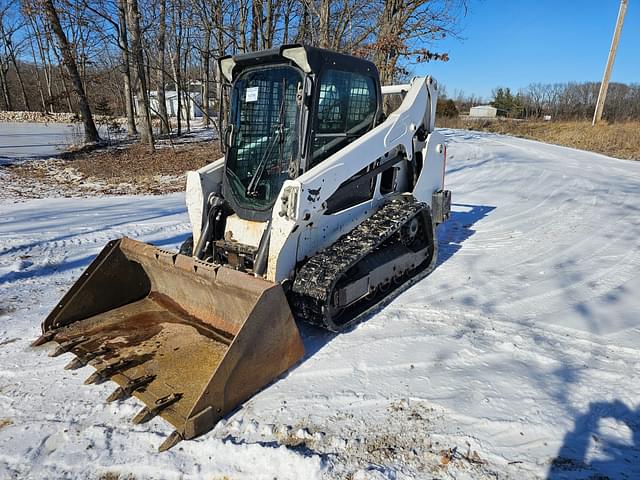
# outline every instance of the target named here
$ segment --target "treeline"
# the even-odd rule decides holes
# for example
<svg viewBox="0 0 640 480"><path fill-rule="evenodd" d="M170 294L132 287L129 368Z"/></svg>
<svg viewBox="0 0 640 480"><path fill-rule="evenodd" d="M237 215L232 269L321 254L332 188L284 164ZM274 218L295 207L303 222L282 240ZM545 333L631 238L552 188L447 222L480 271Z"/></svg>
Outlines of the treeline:
<svg viewBox="0 0 640 480"><path fill-rule="evenodd" d="M600 86L599 82L586 82L582 83L570 82L550 84L534 83L512 95L510 88L498 88L493 91L493 100L490 104L498 109L499 115L515 118L543 118L548 115L554 120L592 120ZM610 121L640 120L640 84L631 84L611 83L608 90L603 119Z"/></svg>
<svg viewBox="0 0 640 480"><path fill-rule="evenodd" d="M521 119L542 119L548 115L553 120L592 120L600 86L600 82L567 82L550 84L534 83L514 93L507 87L498 87L492 91L491 100L474 95L468 95L459 90L449 97L444 86L440 86L440 93L438 105L438 115L446 117L454 117L460 114L467 114L472 106L491 104L498 109L497 116ZM603 119L612 122L640 120L640 84L610 83L605 105Z"/></svg>
<svg viewBox="0 0 640 480"><path fill-rule="evenodd" d="M436 60L448 60L447 54L437 50L437 42L457 32L460 18L465 14L468 0L74 0L0 0L0 108L7 110L36 110L46 112L77 112L84 122L87 142L99 141L92 118L93 113L126 115L129 135L140 133L141 142L154 146L153 118L160 134L189 130L189 116L178 115L175 130L169 120L165 105L165 93L170 90L177 93L178 113L198 92L206 124L219 128L216 118L222 118L223 104L217 100L222 87L216 65L217 57L269 48L286 43L303 43L367 57L377 64L384 84L407 77L414 63ZM150 102L150 91L157 92L157 102Z"/></svg>

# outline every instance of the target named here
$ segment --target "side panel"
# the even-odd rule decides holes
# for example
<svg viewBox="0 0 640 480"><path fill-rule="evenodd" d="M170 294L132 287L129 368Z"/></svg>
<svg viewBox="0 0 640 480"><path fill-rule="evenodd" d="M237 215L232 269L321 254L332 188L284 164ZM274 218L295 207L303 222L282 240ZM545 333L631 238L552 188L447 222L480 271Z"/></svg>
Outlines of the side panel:
<svg viewBox="0 0 640 480"><path fill-rule="evenodd" d="M312 255L334 243L342 236L349 232L376 211L376 205L381 202L378 200L371 200L336 213L328 215L318 215L313 223L307 225L301 229L297 254L297 262L305 258Z"/></svg>
<svg viewBox="0 0 640 480"><path fill-rule="evenodd" d="M432 196L433 193L444 188L445 148L445 139L443 135L437 132L432 132L428 137L425 145L422 151L423 159L423 167L413 192L414 197L418 200L428 204L431 208Z"/></svg>
<svg viewBox="0 0 640 480"><path fill-rule="evenodd" d="M187 176L185 199L193 234L193 244L197 245L204 222L204 213L206 210L206 203L211 193L220 193L224 168L224 157L203 167L196 171L188 171Z"/></svg>
<svg viewBox="0 0 640 480"><path fill-rule="evenodd" d="M300 235L300 225L302 222L297 221L295 213L291 210L290 215L284 214L286 207L281 208L283 193L287 188L293 189L295 192L299 192L299 185L293 180L287 180L282 188L280 195L280 200L276 200L271 218L271 238L269 242L269 256L267 262L267 280L274 282L280 282L286 278L290 278L292 272L296 265L296 253L298 249L298 239Z"/></svg>
<svg viewBox="0 0 640 480"><path fill-rule="evenodd" d="M242 219L235 214L228 217L227 216L225 230L225 239L235 241L245 245L253 246L257 248L260 242L268 222L256 222Z"/></svg>

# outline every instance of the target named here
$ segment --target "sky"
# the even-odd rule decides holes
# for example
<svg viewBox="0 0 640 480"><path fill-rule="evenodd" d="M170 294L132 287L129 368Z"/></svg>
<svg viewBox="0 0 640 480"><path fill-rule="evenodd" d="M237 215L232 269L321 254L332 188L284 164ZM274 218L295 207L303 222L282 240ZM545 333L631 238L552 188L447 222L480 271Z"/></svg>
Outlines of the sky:
<svg viewBox="0 0 640 480"><path fill-rule="evenodd" d="M486 100L491 99L491 91L498 86L510 87L514 92L532 83L550 83L574 81L601 81L606 63L621 0L470 0L470 8L461 25L460 38L448 38L431 46L434 51L449 53L449 62L433 62L417 65L413 69L417 75L430 74L446 87L446 93L451 97L459 90L482 97ZM640 83L640 0L629 0L611 81L626 83Z"/></svg>

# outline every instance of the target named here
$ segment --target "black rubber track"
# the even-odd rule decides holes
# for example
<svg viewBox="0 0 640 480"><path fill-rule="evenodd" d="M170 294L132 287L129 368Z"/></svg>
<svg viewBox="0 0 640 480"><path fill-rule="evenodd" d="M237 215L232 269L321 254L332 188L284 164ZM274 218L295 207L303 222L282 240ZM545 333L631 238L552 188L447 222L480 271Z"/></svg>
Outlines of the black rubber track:
<svg viewBox="0 0 640 480"><path fill-rule="evenodd" d="M431 256L414 270L414 274L428 266L432 267L435 260L435 230L432 224L431 213L428 205L417 201L409 196L400 196L386 204L370 217L350 232L339 239L331 246L310 258L299 269L289 294L290 305L296 317L314 325L333 331L343 331L361 319L364 313L385 298L392 290L378 295L372 299L360 301L361 305L336 321L331 316L333 312L328 308L331 296L338 281L360 261L369 255L396 242L400 242L400 229L414 217L422 215L429 230L426 235Z"/></svg>

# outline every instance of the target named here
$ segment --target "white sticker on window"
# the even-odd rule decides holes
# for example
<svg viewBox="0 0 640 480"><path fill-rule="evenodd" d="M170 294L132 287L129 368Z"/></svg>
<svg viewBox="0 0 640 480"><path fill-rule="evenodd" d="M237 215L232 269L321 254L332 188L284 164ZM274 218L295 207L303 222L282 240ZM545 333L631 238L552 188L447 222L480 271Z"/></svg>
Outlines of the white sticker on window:
<svg viewBox="0 0 640 480"><path fill-rule="evenodd" d="M252 87L246 89L246 93L245 102L254 102L258 100L258 95L259 87Z"/></svg>

